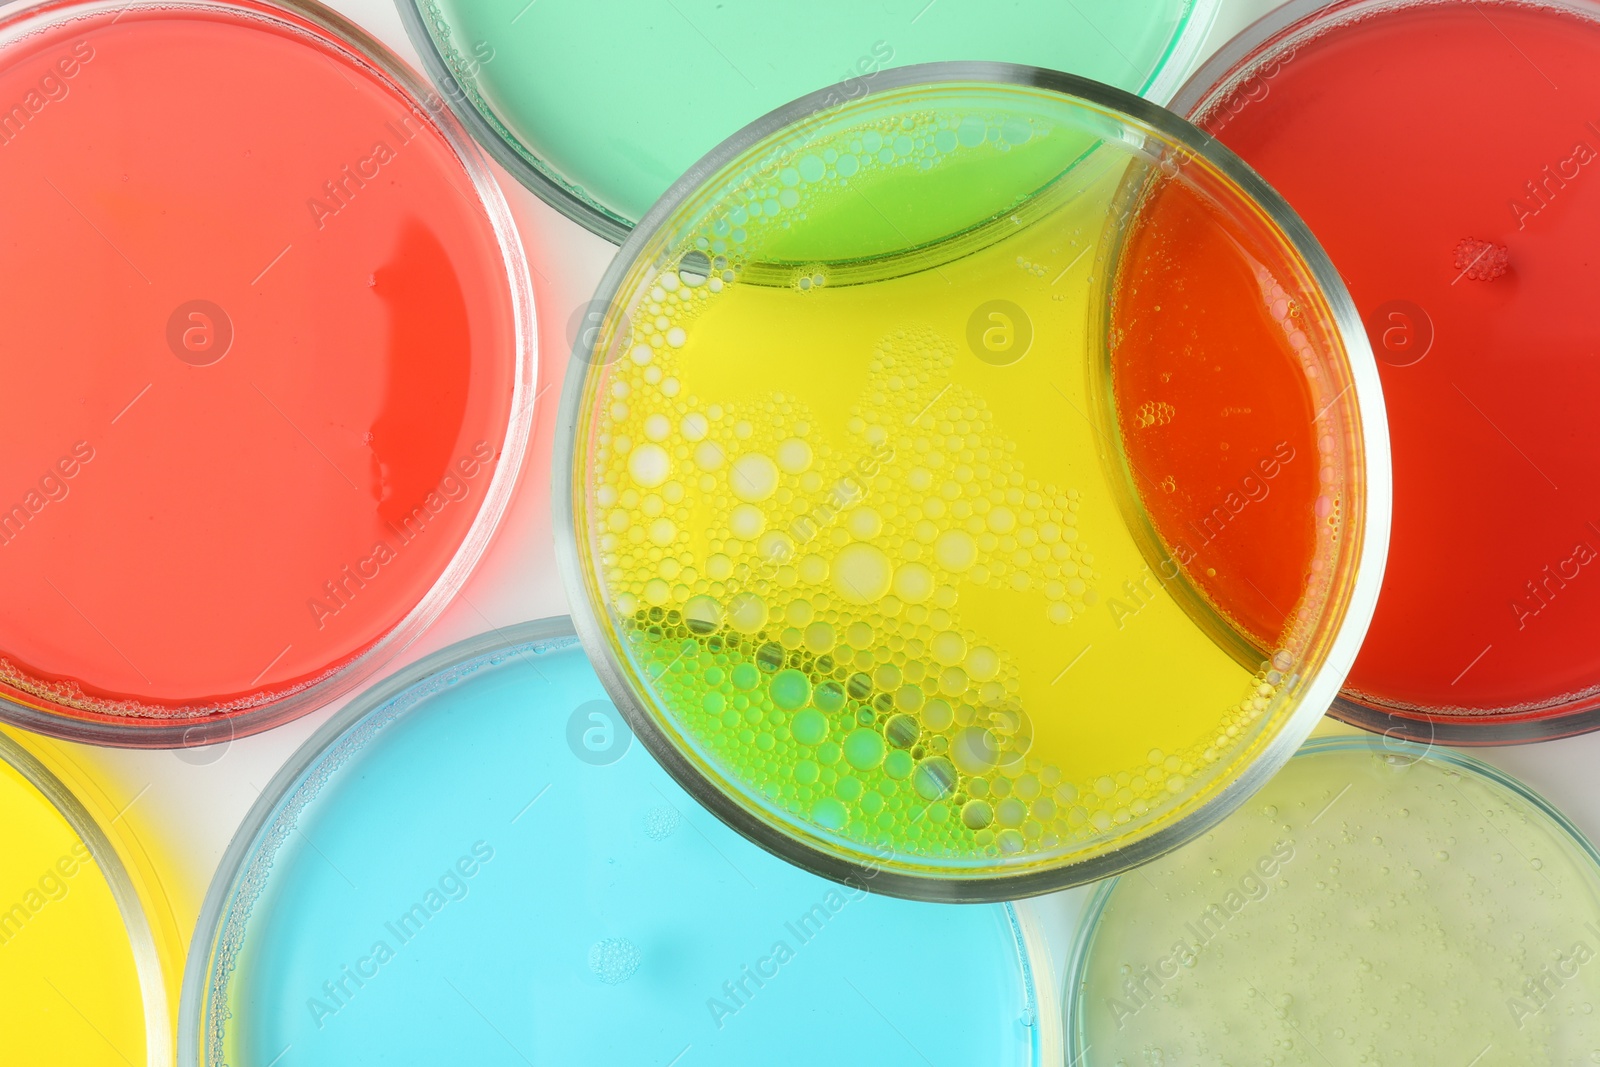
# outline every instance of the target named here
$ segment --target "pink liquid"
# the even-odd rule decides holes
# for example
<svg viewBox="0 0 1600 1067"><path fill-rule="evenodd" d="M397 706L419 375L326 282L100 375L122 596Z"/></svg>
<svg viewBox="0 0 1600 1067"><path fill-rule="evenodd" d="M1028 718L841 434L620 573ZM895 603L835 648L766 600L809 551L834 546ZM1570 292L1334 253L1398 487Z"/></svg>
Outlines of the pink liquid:
<svg viewBox="0 0 1600 1067"><path fill-rule="evenodd" d="M229 714L264 706L333 674L394 630L444 576L485 500L506 437L516 365L515 323L507 267L468 173L443 136L400 90L323 33L220 6L174 10L137 6L54 27L0 51L0 202L8 206L0 256L0 300L6 327L0 382L0 663L9 698L81 719L138 722L195 714Z"/></svg>
<svg viewBox="0 0 1600 1067"><path fill-rule="evenodd" d="M1592 707L1600 688L1600 440L1594 428L1600 397L1600 90L1600 23L1538 7L1482 2L1421 4L1378 14L1299 46L1210 112L1205 124L1285 195L1318 236L1348 283L1378 353L1393 437L1394 523L1390 558L1377 614L1346 691L1379 706L1453 715L1534 715Z"/></svg>

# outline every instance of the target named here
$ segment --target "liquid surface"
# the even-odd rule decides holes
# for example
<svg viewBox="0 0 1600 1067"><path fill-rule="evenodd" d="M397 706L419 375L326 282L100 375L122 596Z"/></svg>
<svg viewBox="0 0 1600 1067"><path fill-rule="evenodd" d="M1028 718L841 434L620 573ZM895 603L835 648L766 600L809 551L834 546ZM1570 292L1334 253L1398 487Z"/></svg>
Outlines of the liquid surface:
<svg viewBox="0 0 1600 1067"><path fill-rule="evenodd" d="M333 43L227 7L196 14L138 6L43 30L0 51L0 101L20 107L0 123L0 195L13 209L0 259L0 296L9 338L0 384L12 402L0 428L0 674L15 699L85 717L132 720L248 711L322 679L393 631L445 574L483 502L507 428L517 359L509 281L493 231L463 166L424 112Z"/></svg>
<svg viewBox="0 0 1600 1067"><path fill-rule="evenodd" d="M311 773L318 786L289 797L270 833L271 851L254 853L221 943L237 950L212 964L228 1016L217 1018L205 1063L265 1067L290 1047L297 1064L335 1065L446 1061L493 1065L668 1063L808 1065L835 1061L900 1065L1033 1064L1039 1024L1008 908L913 904L868 894L869 880L841 886L808 875L758 850L710 817L676 787L626 731L574 638L498 650L445 672L364 718ZM408 847L393 848L395 827L404 827Z"/></svg>
<svg viewBox="0 0 1600 1067"><path fill-rule="evenodd" d="M1199 594L1256 648L1277 648L1338 535L1342 451L1333 420L1321 418L1307 376L1317 373L1312 350L1330 344L1317 302L1285 287L1263 265L1229 246L1236 238L1201 196L1182 183L1164 183L1150 198L1122 258L1111 319L1111 365L1119 436L1131 478L1166 555L1180 562Z"/></svg>
<svg viewBox="0 0 1600 1067"><path fill-rule="evenodd" d="M1262 738L1276 736L1339 615L1326 604L1338 530L1297 471L1328 471L1327 494L1348 493L1346 462L1311 431L1318 407L1336 424L1338 350L1313 323L1321 312L1276 235L1248 226L1213 179L1159 180L1137 213L1117 205L1156 169L1094 139L1064 99L1023 92L925 89L809 134L805 146L770 169L770 188L731 169L665 226L682 244L639 254L677 267L634 269L625 320L613 305L610 359L590 377L580 513L600 599L641 700L716 785L788 832L844 850L883 846L916 869L947 874L1060 861L1155 828L1230 781ZM1145 494L1183 488L1157 525L1205 520L1242 475L1263 482L1262 463L1283 479L1260 527L1234 523L1229 548L1265 564L1224 575L1232 556L1171 548L1144 534ZM1161 309L1228 372L1187 377L1146 323ZM1215 235L1202 257L1174 257L1162 241L1119 238L1177 224ZM1271 572L1282 616L1237 610L1246 579ZM1117 434L1137 434L1138 492L1106 447ZM1107 269L1117 288L1113 355L1106 365ZM1194 558L1214 603L1185 594ZM1285 327L1291 303L1316 338ZM1001 223L961 229L999 207ZM1229 406L1238 425L1216 430ZM1251 552L1266 532L1276 547Z"/></svg>
<svg viewBox="0 0 1600 1067"><path fill-rule="evenodd" d="M43 794L7 762L0 761L0 1025L7 1062L22 1065L66 1063L88 1067L120 1067L146 1063L145 1007L129 933L113 893L87 845Z"/></svg>
<svg viewBox="0 0 1600 1067"><path fill-rule="evenodd" d="M1600 389L1592 341L1600 322L1591 293L1597 269L1588 235L1600 226L1600 184L1589 176L1600 147L1593 102L1600 94L1600 23L1533 4L1420 4L1378 13L1264 58L1258 76L1213 108L1205 124L1283 193L1320 239L1345 279L1370 331L1389 410L1394 463L1394 523L1384 587L1367 641L1347 682L1347 693L1379 706L1455 716L1567 711L1591 706L1600 690L1600 581L1590 576L1600 545L1594 501L1600 493L1600 445L1584 430ZM1462 167L1440 164L1463 144L1494 143Z"/></svg>
<svg viewBox="0 0 1600 1067"><path fill-rule="evenodd" d="M1176 50L1186 61L1190 42L1209 24L1213 5L1209 0L1147 0L1142 4L1018 0L996 5L974 0L895 0L881 5L829 0L798 6L721 3L697 0L665 5L639 0L600 7L577 4L527 5L524 0L427 0L417 5L437 48L475 106L519 156L566 187L571 195L629 226L695 161L749 122L805 94L842 83L849 98L864 92L885 68L941 60L997 60L1070 72L1135 92L1167 93L1171 76L1161 77ZM574 42L594 42L609 59L602 64ZM672 85L664 95L663 72Z"/></svg>
<svg viewBox="0 0 1600 1067"><path fill-rule="evenodd" d="M1340 741L1304 752L1217 830L1113 884L1068 1001L1077 1014L1073 1037L1086 1065L1225 1064L1477 1063L1484 1065L1567 1065L1600 1060L1600 872L1593 857L1565 828L1519 793L1476 770L1392 744Z"/></svg>

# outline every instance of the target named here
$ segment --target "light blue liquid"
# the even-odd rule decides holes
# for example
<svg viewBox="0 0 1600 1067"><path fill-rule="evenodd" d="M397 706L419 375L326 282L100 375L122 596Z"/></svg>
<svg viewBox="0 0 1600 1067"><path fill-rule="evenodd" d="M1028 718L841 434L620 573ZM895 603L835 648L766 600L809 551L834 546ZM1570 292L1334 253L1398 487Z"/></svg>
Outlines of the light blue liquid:
<svg viewBox="0 0 1600 1067"><path fill-rule="evenodd" d="M271 864L245 865L266 875L253 906L236 892L231 910L244 937L224 997L232 1016L222 1027L222 1046L232 1067L460 1064L555 1067L856 1065L1000 1067L1035 1063L1035 1009L1007 907L923 905L871 895L802 873L750 844L698 808L624 731L580 649L569 639L480 662L395 716L387 705L364 717L331 752L391 718L339 761L322 756L303 785L279 806L281 846ZM626 742L626 753L610 765L584 762L605 759Z"/></svg>
<svg viewBox="0 0 1600 1067"><path fill-rule="evenodd" d="M753 120L807 93L842 84L848 99L871 89L880 71L917 63L958 60L1009 62L1066 71L1161 100L1176 87L1192 45L1204 34L1215 9L1214 0L818 0L800 4L726 0L626 0L603 3L514 0L401 0L416 6L436 50L466 94L459 107L472 108L524 166L550 179L571 199L624 226L631 226L670 185L704 154Z"/></svg>

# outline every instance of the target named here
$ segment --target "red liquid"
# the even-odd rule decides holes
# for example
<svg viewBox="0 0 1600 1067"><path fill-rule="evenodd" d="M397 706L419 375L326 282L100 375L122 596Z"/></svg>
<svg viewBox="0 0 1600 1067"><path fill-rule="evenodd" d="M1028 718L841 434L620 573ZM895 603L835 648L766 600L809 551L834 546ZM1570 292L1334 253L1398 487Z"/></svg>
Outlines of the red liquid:
<svg viewBox="0 0 1600 1067"><path fill-rule="evenodd" d="M1378 353L1393 438L1394 524L1388 568L1375 619L1346 691L1379 705L1466 715L1592 706L1600 680L1600 439L1593 426L1600 399L1600 250L1600 25L1571 15L1492 2L1428 4L1373 16L1303 45L1209 114L1211 129L1285 195L1318 236L1347 281Z"/></svg>
<svg viewBox="0 0 1600 1067"><path fill-rule="evenodd" d="M460 159L412 101L330 39L220 7L179 12L137 7L50 30L0 53L0 110L21 106L0 135L0 296L6 339L0 362L0 521L0 652L13 699L83 718L137 720L258 708L328 676L394 630L444 576L485 499L507 433L517 351L511 287L496 236Z"/></svg>
<svg viewBox="0 0 1600 1067"><path fill-rule="evenodd" d="M1119 264L1112 313L1111 361L1117 420L1136 491L1161 542L1161 552L1177 563L1210 605L1258 651L1274 649L1305 593L1316 550L1316 502L1321 489L1312 397L1283 322L1272 316L1277 292L1255 275L1237 246L1239 224L1223 225L1209 216L1213 210L1183 182L1162 181L1147 195ZM1245 253L1280 285L1293 277L1275 243L1264 240ZM1291 328L1316 334L1313 308L1298 291L1285 303Z"/></svg>

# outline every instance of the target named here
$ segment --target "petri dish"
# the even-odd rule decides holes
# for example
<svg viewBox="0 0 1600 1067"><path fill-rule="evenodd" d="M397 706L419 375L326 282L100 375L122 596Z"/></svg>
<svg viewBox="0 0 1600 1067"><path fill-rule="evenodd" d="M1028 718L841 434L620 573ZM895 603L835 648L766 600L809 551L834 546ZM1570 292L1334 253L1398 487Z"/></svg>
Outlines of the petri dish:
<svg viewBox="0 0 1600 1067"><path fill-rule="evenodd" d="M1320 238L1346 281L1371 337L1389 406L1394 451L1395 511L1389 563L1372 629L1332 713L1354 724L1419 740L1469 745L1539 740L1594 729L1600 704L1600 584L1585 579L1600 543L1587 502L1600 487L1600 451L1577 427L1600 390L1587 340L1600 320L1585 296L1594 267L1583 235L1600 223L1600 194L1582 179L1600 144L1584 101L1600 90L1600 5L1588 2L1450 4L1408 1L1285 5L1226 46L1184 89L1176 106L1238 153L1290 201ZM1438 167L1442 154L1458 152L1465 138L1497 145L1468 168Z"/></svg>
<svg viewBox="0 0 1600 1067"><path fill-rule="evenodd" d="M1030 919L1007 906L958 907L904 902L870 893L871 879L840 886L804 873L748 844L699 810L634 741L593 673L567 619L522 625L453 646L398 674L342 710L280 773L237 836L210 891L191 952L180 1027L180 1063L264 1067L285 1054L304 1065L463 1059L484 1065L672 1062L712 1064L842 1062L1037 1065L1060 1062L1059 1021L1043 1010L1044 950Z"/></svg>
<svg viewBox="0 0 1600 1067"><path fill-rule="evenodd" d="M315 4L55 2L12 9L0 23L0 195L16 208L0 271L13 341L0 373L11 407L0 436L0 717L35 731L98 743L145 746L210 743L271 726L331 699L416 635L465 579L504 507L528 435L535 332L526 269L504 203L476 148L425 85L371 38Z"/></svg>
<svg viewBox="0 0 1600 1067"><path fill-rule="evenodd" d="M836 879L872 868L880 891L940 899L1009 899L1103 876L1175 844L1240 800L1297 745L1325 709L1359 637L1381 567L1386 492L1382 405L1364 336L1314 241L1255 176L1175 117L1132 96L1053 72L982 64L900 68L842 108L826 90L773 114L726 144L661 202L623 248L595 298L598 327L575 350L554 463L559 557L579 628L613 699L647 746L695 797L744 833L795 862Z"/></svg>
<svg viewBox="0 0 1600 1067"><path fill-rule="evenodd" d="M1466 755L1389 738L1349 737L1312 740L1251 802L1203 838L1099 890L1089 907L1069 975L1065 1009L1073 1064L1250 1062L1286 1065L1361 1062L1579 1063L1600 1059L1600 966L1600 855L1566 819L1526 787Z"/></svg>
<svg viewBox="0 0 1600 1067"><path fill-rule="evenodd" d="M619 243L658 198L703 155L747 123L804 94L838 83L840 103L862 94L889 68L932 61L988 60L1065 70L1165 102L1192 66L1219 7L1217 0L1152 0L1135 6L1108 0L1021 0L1000 13L979 0L899 0L875 5L829 0L793 8L693 0L663 6L641 0L605 8L530 4L523 0L396 0L403 20L430 73L480 140L510 172L559 211L603 237ZM594 50L574 43L593 42L606 58L598 63Z"/></svg>
<svg viewBox="0 0 1600 1067"><path fill-rule="evenodd" d="M0 1025L5 1031L8 1058L15 1062L166 1067L174 1062L173 1034L182 946L170 904L143 848L92 783L41 743L0 731Z"/></svg>

